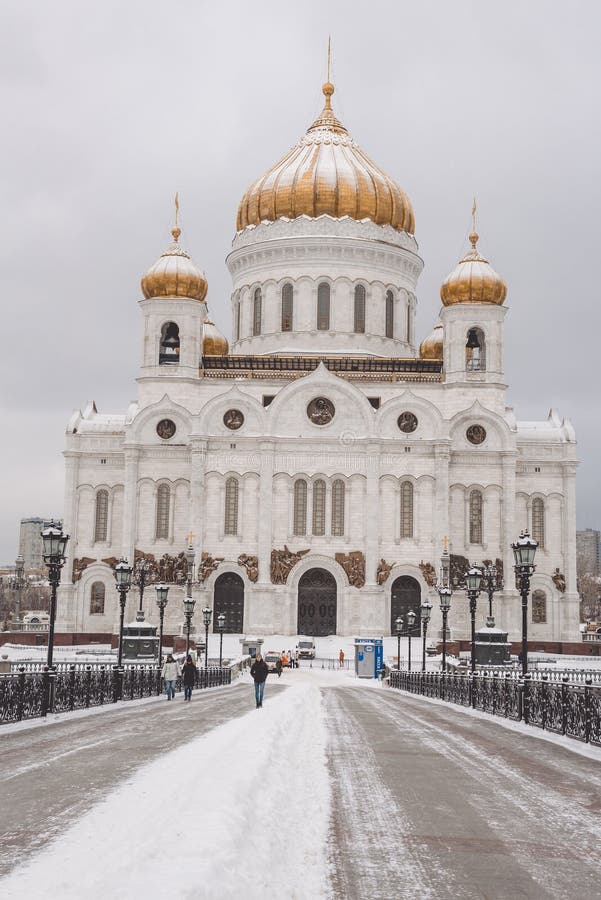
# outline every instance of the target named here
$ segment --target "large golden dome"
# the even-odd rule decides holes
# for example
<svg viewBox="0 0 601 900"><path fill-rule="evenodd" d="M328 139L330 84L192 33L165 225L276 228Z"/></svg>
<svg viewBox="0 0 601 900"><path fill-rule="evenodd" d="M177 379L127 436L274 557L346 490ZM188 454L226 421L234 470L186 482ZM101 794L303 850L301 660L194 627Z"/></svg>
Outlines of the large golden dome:
<svg viewBox="0 0 601 900"><path fill-rule="evenodd" d="M443 360L443 325L440 320L435 326L431 333L424 339L420 345L419 352L420 359L435 360Z"/></svg>
<svg viewBox="0 0 601 900"><path fill-rule="evenodd" d="M495 271L486 259L480 255L477 248L478 235L475 231L470 234L471 249L459 262L443 283L440 290L442 302L446 306L462 303L485 303L502 305L507 295L507 286L503 279Z"/></svg>
<svg viewBox="0 0 601 900"><path fill-rule="evenodd" d="M328 81L322 86L325 99L324 109L297 145L290 150L282 159L249 187L239 205L237 220L237 230L282 218L294 219L303 215L314 218L324 215L340 218L346 216L357 220L368 219L380 225L388 225L400 232L414 233L414 215L409 199L399 186L375 165L357 145L333 112L330 101L335 87Z"/></svg>
<svg viewBox="0 0 601 900"><path fill-rule="evenodd" d="M207 295L208 285L205 275L192 261L189 255L178 243L181 230L177 226L172 230L173 242L143 277L141 281L142 290L145 298L160 297L187 298L203 301Z"/></svg>

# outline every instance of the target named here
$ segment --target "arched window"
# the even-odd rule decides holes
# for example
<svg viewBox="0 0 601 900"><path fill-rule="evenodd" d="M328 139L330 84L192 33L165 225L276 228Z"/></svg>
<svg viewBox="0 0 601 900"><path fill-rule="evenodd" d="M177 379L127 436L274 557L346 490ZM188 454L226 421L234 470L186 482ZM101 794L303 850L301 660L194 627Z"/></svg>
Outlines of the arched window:
<svg viewBox="0 0 601 900"><path fill-rule="evenodd" d="M262 297L260 287L254 290L253 307L253 336L261 335L262 317Z"/></svg>
<svg viewBox="0 0 601 900"><path fill-rule="evenodd" d="M333 536L344 536L345 510L345 485L343 481L339 479L332 484L332 500L331 523L331 532Z"/></svg>
<svg viewBox="0 0 601 900"><path fill-rule="evenodd" d="M236 303L235 318L235 339L237 342L240 338L240 330L241 308L241 304L240 300Z"/></svg>
<svg viewBox="0 0 601 900"><path fill-rule="evenodd" d="M91 587L90 600L90 615L100 615L104 614L105 602L105 585L101 582L94 582Z"/></svg>
<svg viewBox="0 0 601 900"><path fill-rule="evenodd" d="M535 590L532 594L532 623L537 624L546 624L547 620L546 593L541 590Z"/></svg>
<svg viewBox="0 0 601 900"><path fill-rule="evenodd" d="M354 292L354 333L364 333L365 330L366 291L364 285L356 285Z"/></svg>
<svg viewBox="0 0 601 900"><path fill-rule="evenodd" d="M485 339L484 334L480 328L471 328L468 332L466 342L466 371L486 371L486 366Z"/></svg>
<svg viewBox="0 0 601 900"><path fill-rule="evenodd" d="M400 493L401 508L400 513L401 523L400 534L401 538L412 538L414 531L414 494L413 483L406 481L401 484Z"/></svg>
<svg viewBox="0 0 601 900"><path fill-rule="evenodd" d="M388 290L386 293L385 304L385 336L388 338L394 338L394 296L392 291Z"/></svg>
<svg viewBox="0 0 601 900"><path fill-rule="evenodd" d="M159 365L177 365L179 361L180 347L179 328L177 324L173 322L167 322L162 327L159 354Z"/></svg>
<svg viewBox="0 0 601 900"><path fill-rule="evenodd" d="M306 535L307 510L307 483L302 479L298 479L294 485L294 494L293 533L296 535Z"/></svg>
<svg viewBox="0 0 601 900"><path fill-rule="evenodd" d="M326 283L321 283L318 287L317 320L317 330L329 330L330 326L330 285Z"/></svg>
<svg viewBox="0 0 601 900"><path fill-rule="evenodd" d="M532 502L532 538L538 542L539 548L544 548L545 544L545 515L544 500L541 498L535 498Z"/></svg>
<svg viewBox="0 0 601 900"><path fill-rule="evenodd" d="M482 492L478 490L471 490L469 498L469 522L470 544L482 544L482 523L483 501Z"/></svg>
<svg viewBox="0 0 601 900"><path fill-rule="evenodd" d="M231 477L226 480L225 499L225 509L224 532L227 535L237 535L238 531L238 511L239 483L236 478Z"/></svg>
<svg viewBox="0 0 601 900"><path fill-rule="evenodd" d="M282 304L281 309L281 332L289 332L293 330L293 285L288 283L283 286L281 300Z"/></svg>
<svg viewBox="0 0 601 900"><path fill-rule="evenodd" d="M163 483L159 485L157 492L156 511L156 522L155 535L156 539L168 539L169 535L169 525L170 489L169 485Z"/></svg>
<svg viewBox="0 0 601 900"><path fill-rule="evenodd" d="M321 536L325 534L325 511L326 489L325 481L321 480L316 480L313 485L313 505L312 528L313 535Z"/></svg>
<svg viewBox="0 0 601 900"><path fill-rule="evenodd" d="M108 527L108 511L109 495L107 490L102 489L98 491L96 495L95 514L94 542L103 542L107 541Z"/></svg>

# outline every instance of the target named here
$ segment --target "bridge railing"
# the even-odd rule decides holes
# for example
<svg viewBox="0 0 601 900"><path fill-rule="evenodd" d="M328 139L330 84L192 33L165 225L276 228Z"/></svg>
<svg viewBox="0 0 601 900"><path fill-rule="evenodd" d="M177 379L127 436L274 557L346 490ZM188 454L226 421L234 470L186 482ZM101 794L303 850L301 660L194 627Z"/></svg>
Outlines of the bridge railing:
<svg viewBox="0 0 601 900"><path fill-rule="evenodd" d="M559 681L553 680L544 674L535 679L529 674L517 680L511 672L473 673L406 672L393 669L390 674L390 687L442 700L507 718L595 745L601 746L601 684L593 684L591 677L583 682L571 680L567 674Z"/></svg>
<svg viewBox="0 0 601 900"><path fill-rule="evenodd" d="M43 671L28 671L22 666L19 672L0 675L0 725L45 716L49 713L70 711L158 695L162 692L161 670L156 665L143 665L121 666L87 665L83 667L73 664L66 669L44 667ZM195 688L204 689L231 684L232 672L229 667L210 666L197 669ZM181 675L175 683L176 693L184 690Z"/></svg>

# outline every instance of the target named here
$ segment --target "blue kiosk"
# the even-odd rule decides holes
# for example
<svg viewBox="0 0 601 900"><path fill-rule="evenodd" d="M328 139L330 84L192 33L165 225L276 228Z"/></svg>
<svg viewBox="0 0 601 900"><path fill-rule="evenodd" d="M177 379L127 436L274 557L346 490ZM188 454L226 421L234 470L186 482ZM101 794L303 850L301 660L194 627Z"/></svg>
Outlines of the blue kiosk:
<svg viewBox="0 0 601 900"><path fill-rule="evenodd" d="M366 678L377 678L380 670L383 666L383 639L378 639L370 638L366 639L360 638L355 638L355 672L356 676Z"/></svg>

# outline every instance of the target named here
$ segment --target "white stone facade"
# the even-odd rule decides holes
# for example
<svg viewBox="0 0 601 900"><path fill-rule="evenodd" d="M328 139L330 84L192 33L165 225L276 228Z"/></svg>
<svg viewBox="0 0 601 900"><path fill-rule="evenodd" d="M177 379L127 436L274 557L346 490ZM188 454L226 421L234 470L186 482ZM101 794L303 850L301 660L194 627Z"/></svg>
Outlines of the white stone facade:
<svg viewBox="0 0 601 900"><path fill-rule="evenodd" d="M428 563L437 571L446 537L451 554L477 562L502 559L506 589L495 597L495 616L515 641L520 637L520 602L513 583L511 543L526 526L542 537L531 589L544 592L545 614L529 626L533 640L578 640L575 538L576 443L572 426L552 411L545 422L518 422L506 402L503 356L504 306L462 303L442 309L445 339L443 371L336 371L326 359L311 371L285 363L272 369L202 367L202 324L207 315L206 304L189 298L142 299L143 349L138 401L122 416L100 415L93 404L74 414L67 427L65 519L71 559L85 562L81 577L70 583L70 565L61 589L58 627L87 632L113 631L119 614L110 559L145 554L178 556L192 535L198 561L204 553L221 562L195 587L197 628L205 605L212 606L218 578L235 572L242 583L244 632L297 633L300 583L315 568L332 574L336 633L378 635L391 632L392 598L400 576L412 578L419 599L433 603L431 635L441 629L437 594L426 578ZM227 262L232 274L233 355L238 357L359 359L415 357L414 321L416 285L422 266L413 237L367 222L326 217L263 224L238 234ZM178 365L160 365L160 336L166 322L178 324L181 346ZM469 616L465 592L455 592L448 624L455 639L469 636ZM485 338L485 363L475 370L466 365L466 333L477 327ZM271 566L273 549L302 553L283 584L274 582ZM173 586L167 608L166 631L180 630L183 589ZM331 286L329 328L318 329L317 287L326 281ZM362 554L366 572L362 587L337 560L336 554ZM306 407L320 397L335 408L331 421L319 425L309 418ZM365 286L365 329L354 329L354 287ZM282 285L292 284L292 330L282 331ZM394 294L393 336L386 337L386 291ZM253 291L261 290L261 333L254 333ZM403 412L417 418L416 430L405 434L396 423ZM232 431L223 421L229 409L243 413L243 425ZM239 556L258 557L258 578L252 581ZM475 424L487 432L481 444L470 443L465 432ZM156 425L166 418L176 426L172 438L160 438ZM103 612L91 596L97 584L104 585ZM146 612L156 621L152 588L145 595ZM488 603L479 601L478 625L484 624ZM132 590L127 616L132 616L138 599ZM305 482L295 505L295 482Z"/></svg>

